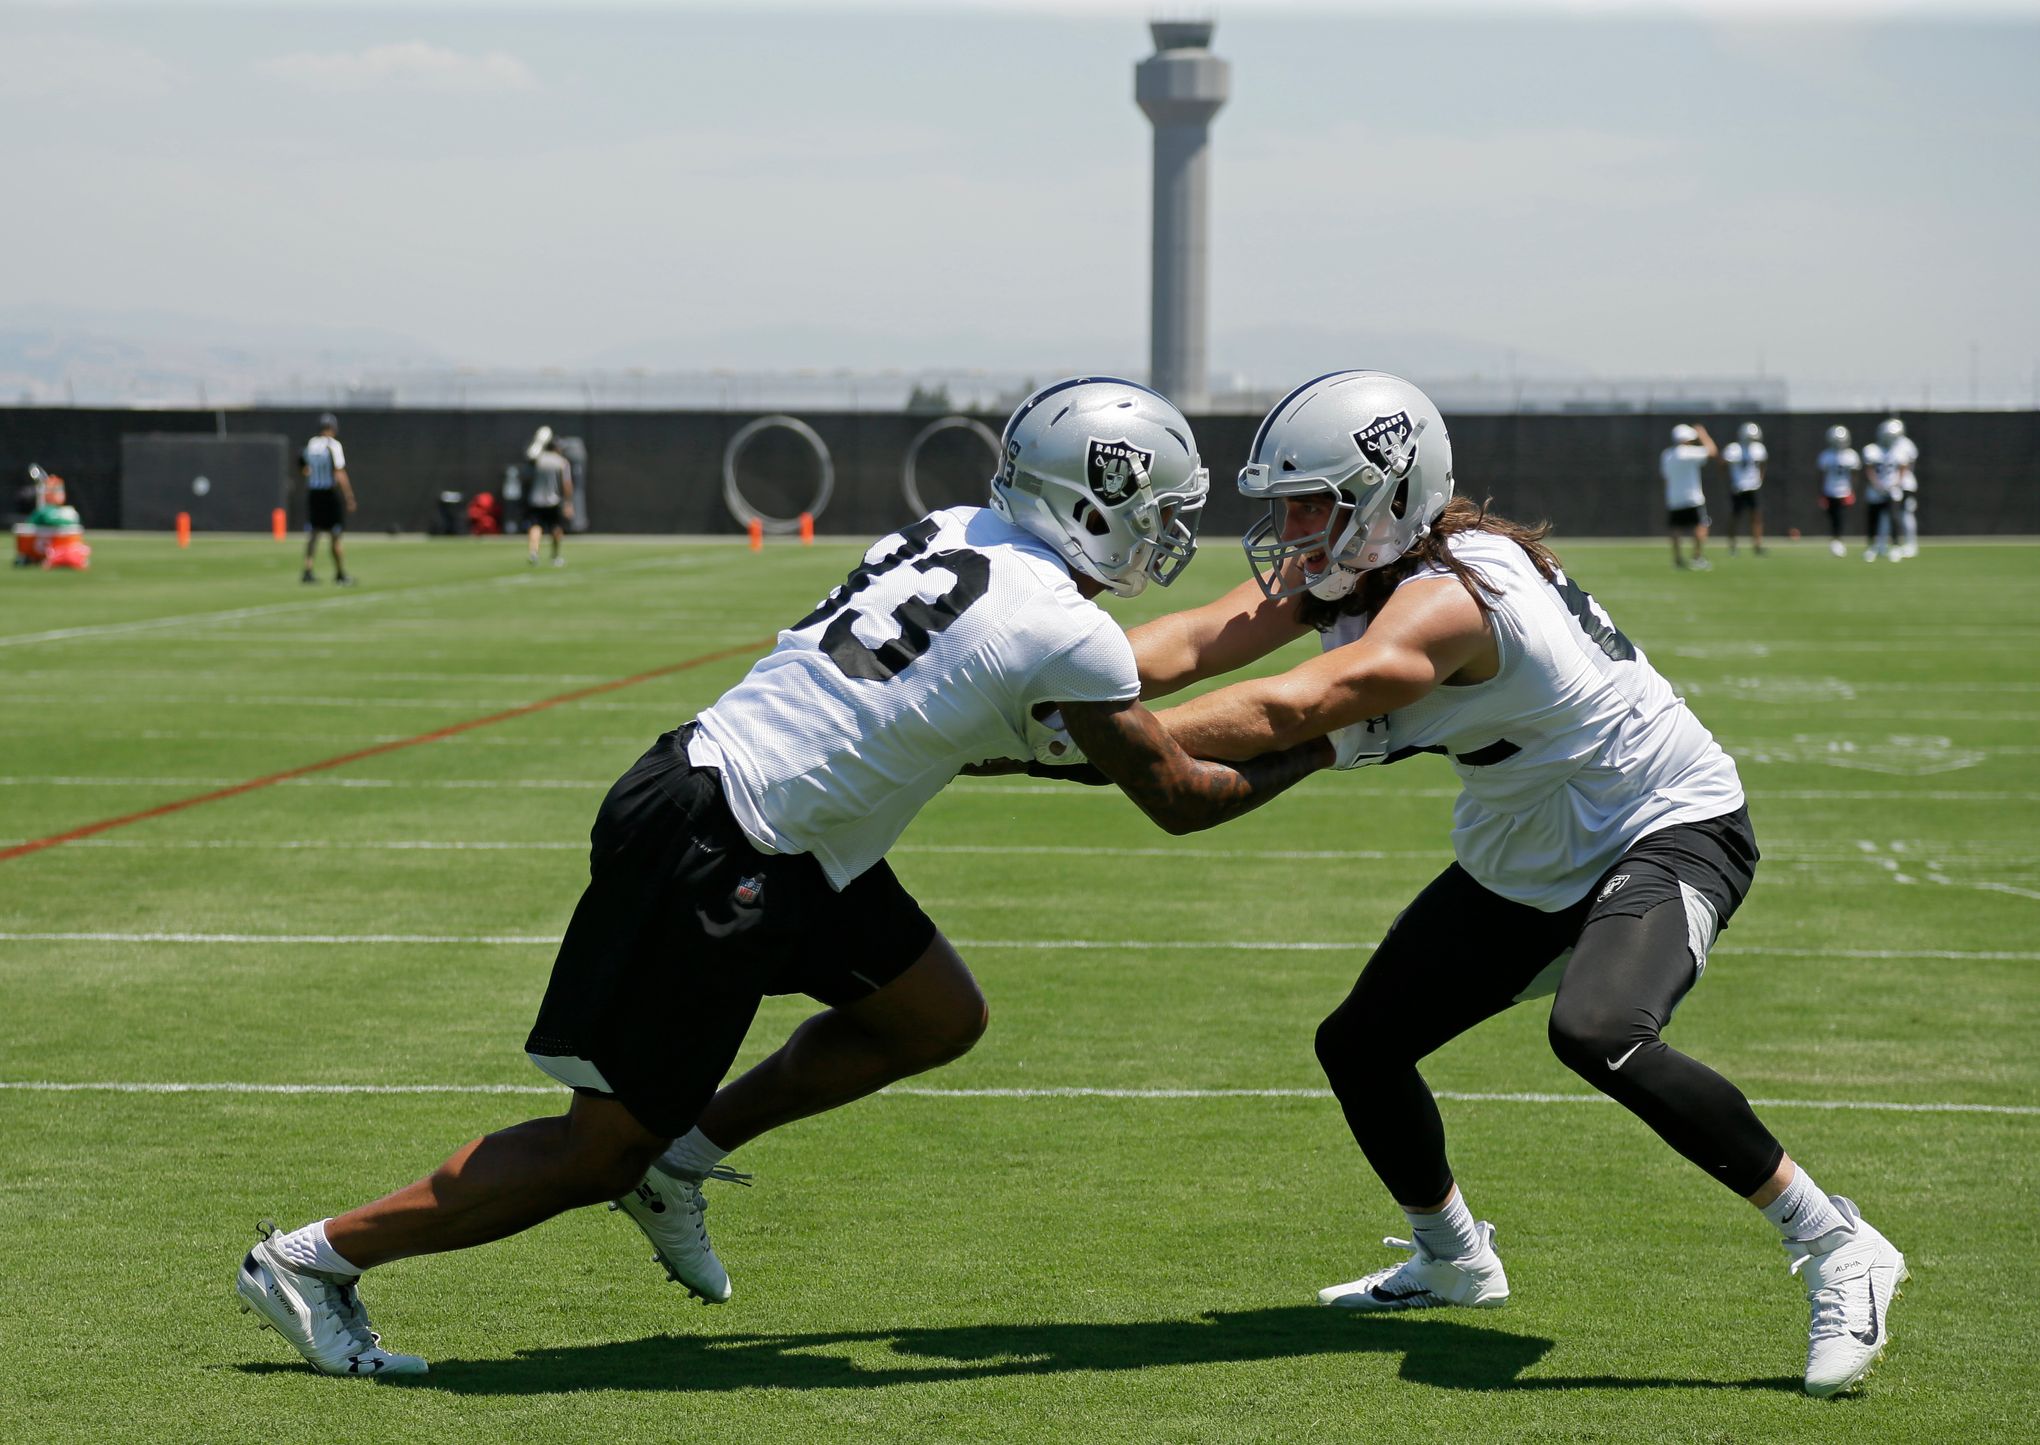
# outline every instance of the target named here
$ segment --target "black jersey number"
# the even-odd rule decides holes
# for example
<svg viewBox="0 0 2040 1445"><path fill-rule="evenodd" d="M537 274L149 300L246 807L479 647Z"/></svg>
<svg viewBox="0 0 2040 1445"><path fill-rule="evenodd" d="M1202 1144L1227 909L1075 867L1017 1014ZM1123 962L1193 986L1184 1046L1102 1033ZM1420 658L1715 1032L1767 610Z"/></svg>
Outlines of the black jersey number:
<svg viewBox="0 0 2040 1445"><path fill-rule="evenodd" d="M1636 650L1632 642L1610 621L1596 613L1591 596L1568 577L1561 583L1553 584L1570 612L1574 615L1586 637L1603 651L1612 661L1627 661L1636 658Z"/></svg>
<svg viewBox="0 0 2040 1445"><path fill-rule="evenodd" d="M931 517L902 530L903 544L877 559L860 565L792 630L798 631L832 618L821 639L820 648L847 677L883 682L897 676L928 650L934 635L945 630L989 589L989 558L966 548L925 555L939 527ZM900 635L874 648L859 641L851 630L861 610L854 604L857 595L881 577L899 567L909 565L923 572L939 568L951 572L956 580L948 591L931 601L910 596L890 613Z"/></svg>

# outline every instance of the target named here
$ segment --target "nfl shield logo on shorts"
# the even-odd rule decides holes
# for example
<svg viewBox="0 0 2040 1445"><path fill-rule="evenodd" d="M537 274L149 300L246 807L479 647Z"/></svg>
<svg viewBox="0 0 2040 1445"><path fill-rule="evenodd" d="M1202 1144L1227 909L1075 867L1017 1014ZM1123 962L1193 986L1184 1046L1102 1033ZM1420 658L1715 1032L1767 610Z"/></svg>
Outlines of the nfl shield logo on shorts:
<svg viewBox="0 0 2040 1445"><path fill-rule="evenodd" d="M746 876L739 879L735 887L733 896L739 904L747 906L755 904L762 895L763 879L757 876Z"/></svg>
<svg viewBox="0 0 2040 1445"><path fill-rule="evenodd" d="M1091 491L1105 505L1119 505L1147 481L1155 453L1131 445L1126 439L1111 440L1089 438L1086 456L1086 478Z"/></svg>

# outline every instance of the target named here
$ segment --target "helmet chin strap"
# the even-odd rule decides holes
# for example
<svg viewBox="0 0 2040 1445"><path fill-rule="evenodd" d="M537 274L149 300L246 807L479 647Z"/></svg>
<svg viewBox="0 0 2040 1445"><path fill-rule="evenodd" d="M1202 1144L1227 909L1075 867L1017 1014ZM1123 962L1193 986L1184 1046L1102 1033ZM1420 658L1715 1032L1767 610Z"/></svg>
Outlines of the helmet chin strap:
<svg viewBox="0 0 2040 1445"><path fill-rule="evenodd" d="M1315 582L1310 584L1307 589L1312 596L1324 601L1338 601L1351 594L1358 583L1361 573L1339 562Z"/></svg>

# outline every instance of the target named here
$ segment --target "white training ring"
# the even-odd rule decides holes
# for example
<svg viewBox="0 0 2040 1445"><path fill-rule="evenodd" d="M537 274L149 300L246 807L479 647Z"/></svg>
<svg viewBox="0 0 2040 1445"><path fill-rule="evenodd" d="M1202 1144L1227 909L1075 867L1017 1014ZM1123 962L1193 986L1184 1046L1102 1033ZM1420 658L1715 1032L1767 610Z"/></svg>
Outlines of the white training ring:
<svg viewBox="0 0 2040 1445"><path fill-rule="evenodd" d="M776 517L758 510L744 495L737 479L736 466L743 450L759 433L776 428L788 430L804 440L819 462L820 478L814 498L804 511L810 517L819 519L832 495L834 483L833 461L825 442L811 426L795 417L776 414L753 419L731 436L723 457L723 494L727 510L740 526L747 528L756 520L767 533L788 534L799 531L799 517Z"/></svg>
<svg viewBox="0 0 2040 1445"><path fill-rule="evenodd" d="M974 432L986 445L991 454L995 473L1000 459L1000 440L984 423L958 414L941 418L922 429L907 446L902 468L902 493L913 517L918 518L930 512L919 492L917 482L917 458L924 444L941 431L962 428Z"/></svg>

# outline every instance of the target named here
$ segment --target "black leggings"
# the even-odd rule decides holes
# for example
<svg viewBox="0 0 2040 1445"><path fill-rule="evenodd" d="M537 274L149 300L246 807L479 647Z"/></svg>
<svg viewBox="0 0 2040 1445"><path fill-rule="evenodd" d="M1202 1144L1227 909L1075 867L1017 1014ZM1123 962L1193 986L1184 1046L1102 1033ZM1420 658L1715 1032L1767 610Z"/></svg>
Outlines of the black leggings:
<svg viewBox="0 0 2040 1445"><path fill-rule="evenodd" d="M1570 948L1550 1017L1549 1040L1562 1062L1642 1119L1675 1149L1740 1196L1754 1193L1774 1174L1784 1152L1734 1084L1663 1042L1661 1032L1698 975L1678 875L1692 859L1668 848L1655 857L1631 853L1580 903L1555 915L1510 902L1482 887L1455 864L1424 890L1383 939L1349 996L1317 1031L1317 1053L1357 1142L1397 1203L1423 1210L1443 1200L1453 1184L1441 1117L1416 1063L1452 1038L1508 1007ZM1718 915L1725 917L1741 896L1706 888Z"/></svg>

